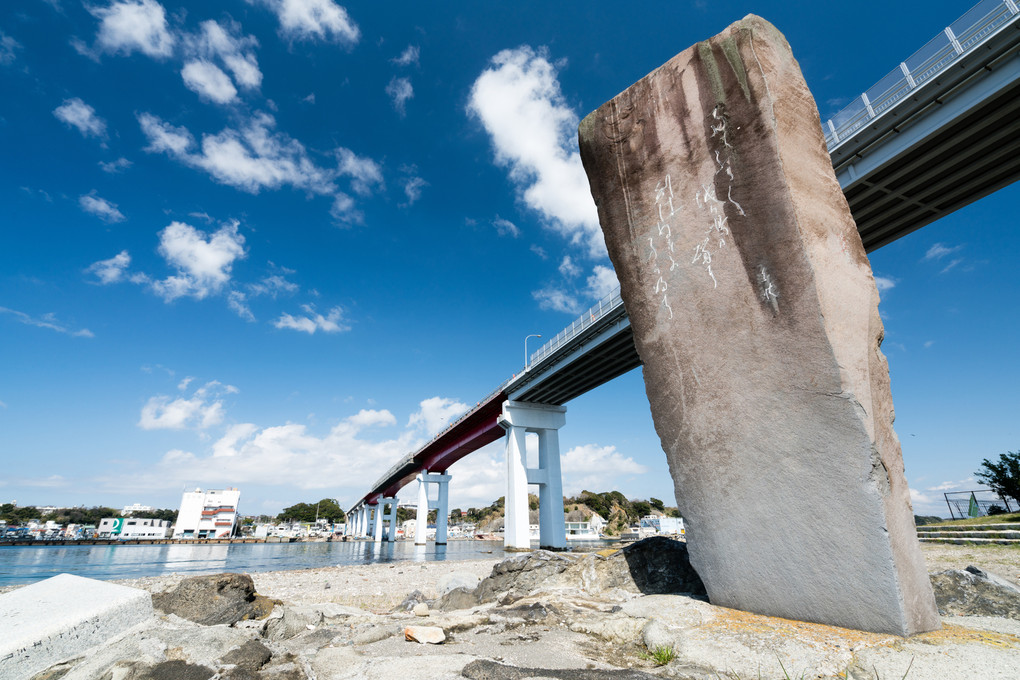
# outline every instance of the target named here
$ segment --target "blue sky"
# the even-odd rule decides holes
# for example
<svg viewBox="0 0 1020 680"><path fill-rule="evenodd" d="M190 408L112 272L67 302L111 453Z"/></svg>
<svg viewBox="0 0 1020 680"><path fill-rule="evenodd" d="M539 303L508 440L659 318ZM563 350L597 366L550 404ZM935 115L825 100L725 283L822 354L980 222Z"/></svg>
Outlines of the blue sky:
<svg viewBox="0 0 1020 680"><path fill-rule="evenodd" d="M614 284L576 151L576 121L670 57L752 11L774 22L791 42L824 120L958 17L965 7L951 2L856 3L720 2L642 3L640 11L593 3L337 3L332 0L231 0L223 2L7 0L0 13L0 500L36 504L176 507L184 487L240 487L242 513L273 513L296 502L336 496L346 508L390 465L523 366L526 334L552 336ZM1009 187L871 255L879 282L898 429L917 512L945 514L942 489L969 489L981 459L1020 448L1017 387L1018 279L1017 186ZM561 440L566 491L619 489L631 497L674 499L665 459L655 436L638 370L571 402ZM484 505L501 495L502 448L499 442L452 467L451 504Z"/></svg>

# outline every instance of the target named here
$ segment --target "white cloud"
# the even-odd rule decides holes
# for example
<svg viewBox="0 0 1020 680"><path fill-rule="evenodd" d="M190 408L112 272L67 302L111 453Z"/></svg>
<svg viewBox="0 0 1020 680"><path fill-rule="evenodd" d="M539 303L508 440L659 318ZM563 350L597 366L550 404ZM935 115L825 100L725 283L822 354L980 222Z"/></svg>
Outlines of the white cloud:
<svg viewBox="0 0 1020 680"><path fill-rule="evenodd" d="M16 58L15 51L22 47L20 43L13 38L0 31L0 65L8 65L14 62Z"/></svg>
<svg viewBox="0 0 1020 680"><path fill-rule="evenodd" d="M97 37L97 45L103 52L128 54L137 51L154 58L163 58L171 56L176 39L169 31L163 6L154 0L124 0L113 4L105 8L97 7L89 8L90 12L101 21Z"/></svg>
<svg viewBox="0 0 1020 680"><path fill-rule="evenodd" d="M500 236L509 236L513 238L516 238L520 236L520 229L512 222L497 215L492 223L497 232Z"/></svg>
<svg viewBox="0 0 1020 680"><path fill-rule="evenodd" d="M895 287L896 283L895 279L890 277L874 276L874 280L877 288L880 292L884 292Z"/></svg>
<svg viewBox="0 0 1020 680"><path fill-rule="evenodd" d="M972 490L976 486L982 485L977 481L975 477L969 477L965 479L956 481L946 481L934 486L928 487L924 490L931 492L943 493L948 491L961 490Z"/></svg>
<svg viewBox="0 0 1020 680"><path fill-rule="evenodd" d="M93 192L87 195L83 195L79 197L79 206L86 212L95 215L105 222L110 223L122 222L127 218L120 212L116 205L103 198L96 196Z"/></svg>
<svg viewBox="0 0 1020 680"><path fill-rule="evenodd" d="M106 123L96 115L95 110L79 98L65 99L61 106L57 107L53 113L58 119L78 129L83 136L92 136L102 139L106 137Z"/></svg>
<svg viewBox="0 0 1020 680"><path fill-rule="evenodd" d="M429 184L422 177L412 176L404 179L404 191L408 201L408 205L414 204L421 196L423 189Z"/></svg>
<svg viewBox="0 0 1020 680"><path fill-rule="evenodd" d="M146 489L149 485L166 487L167 481L206 480L208 484L230 482L240 485L270 485L276 488L289 486L304 489L346 489L352 497L358 495L394 462L418 444L414 434L406 431L394 438L372 441L367 430L395 425L397 421L388 410L363 410L341 421L321 437L310 433L305 425L290 423L266 428L249 423L232 425L212 446L210 455L202 456L176 449L167 452L150 475L132 479L132 485Z"/></svg>
<svg viewBox="0 0 1020 680"><path fill-rule="evenodd" d="M247 303L247 296L243 292L236 290L231 290L227 296L227 303L229 308L233 311L241 318L250 322L255 322L255 317Z"/></svg>
<svg viewBox="0 0 1020 680"><path fill-rule="evenodd" d="M402 117L406 114L406 102L413 97L414 94L412 85L408 77L393 77L385 89L386 93L391 97L395 108Z"/></svg>
<svg viewBox="0 0 1020 680"><path fill-rule="evenodd" d="M419 63L420 49L417 45L408 45L408 47L397 57L391 61L400 66L405 66L416 65Z"/></svg>
<svg viewBox="0 0 1020 680"><path fill-rule="evenodd" d="M110 162L99 161L100 168L105 172L115 174L124 171L132 165L131 161L122 157Z"/></svg>
<svg viewBox="0 0 1020 680"><path fill-rule="evenodd" d="M186 128L173 126L148 113L142 113L138 117L141 128L149 143L145 150L156 153L167 153L174 156L180 156L185 155L189 147L194 144L194 138Z"/></svg>
<svg viewBox="0 0 1020 680"><path fill-rule="evenodd" d="M367 157L359 156L349 149L341 147L336 150L339 175L351 178L351 188L358 194L363 196L370 195L375 188L381 188L385 185L380 166L374 161Z"/></svg>
<svg viewBox="0 0 1020 680"><path fill-rule="evenodd" d="M223 395L237 392L236 388L228 385L224 386L217 381L211 381L195 391L190 398L179 397L175 399L165 395L158 395L150 398L141 410L138 426L145 430L164 429L205 429L220 424L224 417ZM186 389L191 381L187 379L178 387L182 390Z"/></svg>
<svg viewBox="0 0 1020 680"><path fill-rule="evenodd" d="M517 49L501 51L491 59L491 67L479 75L472 88L467 111L479 120L491 138L497 164L508 167L511 181L516 185L526 205L542 214L555 229L575 243L584 246L593 257L605 256L605 248L595 206L581 162L576 140L578 117L567 104L561 92L556 70L543 53L523 45Z"/></svg>
<svg viewBox="0 0 1020 680"><path fill-rule="evenodd" d="M150 114L139 114L139 121L144 133L149 140L147 151L165 153L185 164L206 171L217 181L251 193L257 193L264 188L274 189L287 185L317 194L333 194L335 190L334 177L337 171L320 168L311 160L303 146L296 140L275 130L275 119L266 113L257 113L239 131L228 128L216 135L204 135L199 150L192 151L196 141L184 127L175 127Z"/></svg>
<svg viewBox="0 0 1020 680"><path fill-rule="evenodd" d="M230 280L233 262L245 256L244 244L245 239L238 231L237 221L226 224L210 236L188 224L174 221L160 233L159 252L170 266L176 268L177 274L160 281L152 282L152 288L168 302L183 296L189 296L200 299L219 291Z"/></svg>
<svg viewBox="0 0 1020 680"><path fill-rule="evenodd" d="M457 417L468 411L469 406L450 398L436 396L420 401L420 410L412 414L408 422L408 427L415 428L423 428L429 437L435 436Z"/></svg>
<svg viewBox="0 0 1020 680"><path fill-rule="evenodd" d="M572 278L578 276L581 272L580 268L573 261L571 257L568 255L563 257L558 269L561 275L567 278Z"/></svg>
<svg viewBox="0 0 1020 680"><path fill-rule="evenodd" d="M951 254L961 249L961 246L948 247L941 243L935 243L927 251L923 259L926 260L939 260L946 256Z"/></svg>
<svg viewBox="0 0 1020 680"><path fill-rule="evenodd" d="M338 222L344 224L359 223L363 221L363 216L361 212L356 210L354 200L348 195L342 192L336 192L330 211L331 216Z"/></svg>
<svg viewBox="0 0 1020 680"><path fill-rule="evenodd" d="M622 476L642 474L648 471L647 467L622 454L613 446L600 447L592 444L572 447L561 457L561 467L565 494L574 495L585 489L592 490L615 488L619 485Z"/></svg>
<svg viewBox="0 0 1020 680"><path fill-rule="evenodd" d="M35 327L44 328L75 337L84 337L91 338L95 336L91 331L85 328L77 330L73 330L69 328L64 324L56 319L55 313L47 313L39 317L35 317L20 311L4 307L0 307L0 314L7 314L11 315L21 323Z"/></svg>
<svg viewBox="0 0 1020 680"><path fill-rule="evenodd" d="M963 262L963 258L955 258L940 271L940 274L944 274L950 271Z"/></svg>
<svg viewBox="0 0 1020 680"><path fill-rule="evenodd" d="M320 330L326 333L335 333L348 331L351 327L343 323L343 310L338 305L330 309L325 316L316 312L313 305L301 305L305 315L294 316L285 312L273 325L279 329L290 329L305 332L311 335Z"/></svg>
<svg viewBox="0 0 1020 680"><path fill-rule="evenodd" d="M547 310L557 311L576 315L583 311L582 303L573 295L564 290L551 287L547 287L533 292L532 296L539 304L540 309Z"/></svg>
<svg viewBox="0 0 1020 680"><path fill-rule="evenodd" d="M211 62L203 60L193 60L186 63L181 72L182 78L186 87L197 93L202 98L220 104L227 104L237 99L237 90L228 76L221 69Z"/></svg>
<svg viewBox="0 0 1020 680"><path fill-rule="evenodd" d="M284 276L275 274L264 277L257 283L249 284L247 287L250 293L255 296L268 296L274 299L281 295L291 295L299 291L299 286L296 284L287 280Z"/></svg>
<svg viewBox="0 0 1020 680"><path fill-rule="evenodd" d="M614 269L600 265L596 265L593 269L593 273L588 277L587 282L588 292L593 300L599 300L608 295L614 290L619 287L619 282Z"/></svg>
<svg viewBox="0 0 1020 680"><path fill-rule="evenodd" d="M100 283L105 285L119 282L124 279L127 268L130 264L131 260L130 256L127 250L123 250L112 258L95 262L86 269L86 272L93 274L98 278Z"/></svg>
<svg viewBox="0 0 1020 680"><path fill-rule="evenodd" d="M224 26L213 20L208 20L201 23L199 32L186 38L188 52L204 61L211 61L217 58L221 60L226 68L233 76L234 82L243 89L256 89L260 87L263 77L254 50L259 44L254 36L240 36L240 27L236 25Z"/></svg>
<svg viewBox="0 0 1020 680"><path fill-rule="evenodd" d="M280 32L285 38L301 40L317 39L352 45L357 43L360 37L360 31L345 9L331 0L248 0L266 6L277 15L280 23Z"/></svg>

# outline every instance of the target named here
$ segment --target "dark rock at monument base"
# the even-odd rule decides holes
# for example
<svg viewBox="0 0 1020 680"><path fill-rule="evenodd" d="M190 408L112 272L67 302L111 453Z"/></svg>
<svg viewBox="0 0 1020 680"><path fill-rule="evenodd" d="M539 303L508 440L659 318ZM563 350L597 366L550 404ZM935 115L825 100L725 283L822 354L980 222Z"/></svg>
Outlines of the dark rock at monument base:
<svg viewBox="0 0 1020 680"><path fill-rule="evenodd" d="M701 579L690 563L687 544L658 535L630 544L608 558L606 571L612 578L611 585L631 590L630 584L643 594L670 594L683 593L695 596L706 596L706 591Z"/></svg>
<svg viewBox="0 0 1020 680"><path fill-rule="evenodd" d="M491 575L480 582L475 592L480 602L490 602L507 593L500 601L507 604L527 596L547 580L566 571L572 563L571 559L564 555L543 550L539 550L507 559L494 566Z"/></svg>
<svg viewBox="0 0 1020 680"><path fill-rule="evenodd" d="M630 669L614 669L610 670L594 669L549 669L514 667L487 660L476 660L465 666L461 673L463 677L473 680L524 680L530 678L554 678L564 680L651 680L659 677L655 675Z"/></svg>
<svg viewBox="0 0 1020 680"><path fill-rule="evenodd" d="M272 652L263 644L256 640L250 640L239 647L229 652L220 659L221 664L231 664L254 671L261 669L272 657Z"/></svg>
<svg viewBox="0 0 1020 680"><path fill-rule="evenodd" d="M186 578L172 590L152 595L153 608L167 614L173 614L202 625L233 624L242 620L264 618L272 612L273 602L267 598L257 595L251 577L243 574L226 573Z"/></svg>
<svg viewBox="0 0 1020 680"><path fill-rule="evenodd" d="M440 611L448 611L471 608L481 603L479 598L476 594L474 589L469 589L462 587L458 587L449 591L436 601L434 607Z"/></svg>
<svg viewBox="0 0 1020 680"><path fill-rule="evenodd" d="M1003 617L1020 620L1020 588L1002 578L973 566L969 566L966 570L948 570L932 574L931 579L939 612L942 616L951 615Z"/></svg>
<svg viewBox="0 0 1020 680"><path fill-rule="evenodd" d="M666 537L652 537L631 544L607 556L595 553L583 554L562 553L539 550L509 558L495 565L490 576L482 580L473 592L462 588L455 589L439 600L435 608L446 610L472 607L477 604L499 600L501 604L510 604L544 588L575 588L595 593L617 588L634 593L649 594L683 594L705 598L706 591L701 579L691 565L686 544Z"/></svg>
<svg viewBox="0 0 1020 680"><path fill-rule="evenodd" d="M217 674L215 670L201 665L190 664L182 660L170 660L153 665L141 664L133 664L124 675L116 676L128 680L208 680Z"/></svg>

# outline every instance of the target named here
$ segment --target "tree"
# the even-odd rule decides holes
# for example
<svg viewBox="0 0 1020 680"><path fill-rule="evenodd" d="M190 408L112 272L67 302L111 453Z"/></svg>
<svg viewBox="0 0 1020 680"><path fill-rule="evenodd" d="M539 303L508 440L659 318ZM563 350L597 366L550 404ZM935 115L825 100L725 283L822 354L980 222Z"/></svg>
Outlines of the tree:
<svg viewBox="0 0 1020 680"><path fill-rule="evenodd" d="M984 483L1002 498L1010 498L1020 504L1020 451L1000 454L999 463L984 459L982 463L982 469L973 474Z"/></svg>
<svg viewBox="0 0 1020 680"><path fill-rule="evenodd" d="M652 496L649 500L651 507L661 512L665 512L665 507L663 501Z"/></svg>
<svg viewBox="0 0 1020 680"><path fill-rule="evenodd" d="M317 518L327 520L332 523L343 522L345 517L343 510L338 506L335 500L326 498L314 504L306 503L299 503L284 509L277 517L277 521L292 521L308 523L315 522Z"/></svg>

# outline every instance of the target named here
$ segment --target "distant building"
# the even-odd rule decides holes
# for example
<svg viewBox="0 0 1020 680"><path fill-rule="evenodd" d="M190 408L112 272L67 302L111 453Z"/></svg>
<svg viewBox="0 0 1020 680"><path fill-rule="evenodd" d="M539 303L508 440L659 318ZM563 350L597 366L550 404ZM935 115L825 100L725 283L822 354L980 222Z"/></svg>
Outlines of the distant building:
<svg viewBox="0 0 1020 680"><path fill-rule="evenodd" d="M97 538L123 538L127 539L148 538L166 538L171 529L171 523L165 520L125 518L103 518L96 531Z"/></svg>
<svg viewBox="0 0 1020 680"><path fill-rule="evenodd" d="M173 536L175 539L202 538L226 538L231 536L237 520L237 510L240 493L235 487L221 490L209 490L204 492L200 489L183 494L176 525Z"/></svg>
<svg viewBox="0 0 1020 680"><path fill-rule="evenodd" d="M137 512L151 512L155 509L151 506L143 505L135 503L129 506L124 507L121 514L126 517L131 515Z"/></svg>

